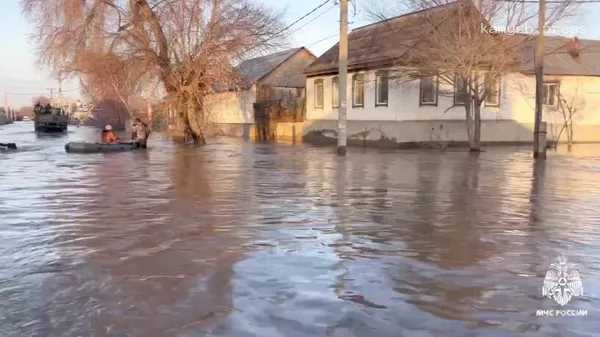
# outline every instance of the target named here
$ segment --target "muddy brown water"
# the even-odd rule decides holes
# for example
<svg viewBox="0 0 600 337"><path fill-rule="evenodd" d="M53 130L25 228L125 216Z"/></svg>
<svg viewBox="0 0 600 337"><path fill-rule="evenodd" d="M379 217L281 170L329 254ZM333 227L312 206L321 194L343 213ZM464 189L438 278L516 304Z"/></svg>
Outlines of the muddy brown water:
<svg viewBox="0 0 600 337"><path fill-rule="evenodd" d="M82 155L66 154L63 147L67 141L96 139L96 130L72 127L66 136L36 136L31 122L0 126L0 142L18 142L19 152L0 154L0 336L130 336L135 337L190 336L599 336L600 322L600 145L580 145L571 153L551 153L545 165L534 165L527 148L493 148L477 157L454 151L386 151L351 149L347 158L337 158L330 147L251 144L225 139L202 148L179 147L154 134L148 152ZM542 297L543 276L559 254L575 264L583 282L584 296L575 298L562 309L587 310L587 317L538 318L535 311L561 309L557 303Z"/></svg>

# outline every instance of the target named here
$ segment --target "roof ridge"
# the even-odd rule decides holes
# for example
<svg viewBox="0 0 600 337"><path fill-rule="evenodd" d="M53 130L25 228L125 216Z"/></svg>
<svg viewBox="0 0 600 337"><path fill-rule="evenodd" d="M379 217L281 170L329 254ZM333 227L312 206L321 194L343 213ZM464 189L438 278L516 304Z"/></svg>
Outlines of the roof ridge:
<svg viewBox="0 0 600 337"><path fill-rule="evenodd" d="M245 60L240 63L240 65L246 62L253 61L263 58L272 57L279 55L285 54L289 53L293 51L298 51L305 47L298 47L294 48L291 48L272 53L256 57L248 59Z"/></svg>
<svg viewBox="0 0 600 337"><path fill-rule="evenodd" d="M245 60L236 66L235 70L240 74L243 79L249 83L254 83L264 78L280 67L291 58L305 50L310 53L305 47L296 47L265 55Z"/></svg>
<svg viewBox="0 0 600 337"><path fill-rule="evenodd" d="M447 3L425 8L402 14L388 18L362 26L352 29L352 32L358 31L373 26L385 23L399 19L409 16L420 14L427 11L439 9L445 7L452 5L456 5L459 1L452 1Z"/></svg>

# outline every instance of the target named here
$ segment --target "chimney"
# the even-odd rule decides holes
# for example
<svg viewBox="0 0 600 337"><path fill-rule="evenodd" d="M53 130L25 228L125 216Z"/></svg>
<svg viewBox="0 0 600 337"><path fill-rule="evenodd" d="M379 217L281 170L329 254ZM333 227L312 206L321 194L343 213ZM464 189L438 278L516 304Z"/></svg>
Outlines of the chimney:
<svg viewBox="0 0 600 337"><path fill-rule="evenodd" d="M567 51L571 57L576 58L580 56L583 49L583 45L577 37L572 38L567 44Z"/></svg>

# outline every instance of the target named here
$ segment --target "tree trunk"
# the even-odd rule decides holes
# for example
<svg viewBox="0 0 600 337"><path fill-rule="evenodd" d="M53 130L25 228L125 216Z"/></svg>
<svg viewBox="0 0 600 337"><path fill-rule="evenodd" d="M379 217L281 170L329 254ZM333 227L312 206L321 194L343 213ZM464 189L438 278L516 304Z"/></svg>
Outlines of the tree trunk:
<svg viewBox="0 0 600 337"><path fill-rule="evenodd" d="M206 145L206 139L204 134L203 127L202 123L198 123L198 115L202 113L201 108L195 100L191 99L187 104L187 108L184 117L184 131L186 135L190 137L194 144L201 145Z"/></svg>
<svg viewBox="0 0 600 337"><path fill-rule="evenodd" d="M470 147L473 137L473 121L472 110L472 106L470 103L466 104L465 105L465 118L467 134L467 139Z"/></svg>
<svg viewBox="0 0 600 337"><path fill-rule="evenodd" d="M572 119L568 125L567 130L568 152L569 150L569 153L572 149L573 141L574 137L573 132L573 128Z"/></svg>
<svg viewBox="0 0 600 337"><path fill-rule="evenodd" d="M469 145L471 152L481 152L481 102L474 98L473 103L474 110L473 127L473 134L470 140Z"/></svg>

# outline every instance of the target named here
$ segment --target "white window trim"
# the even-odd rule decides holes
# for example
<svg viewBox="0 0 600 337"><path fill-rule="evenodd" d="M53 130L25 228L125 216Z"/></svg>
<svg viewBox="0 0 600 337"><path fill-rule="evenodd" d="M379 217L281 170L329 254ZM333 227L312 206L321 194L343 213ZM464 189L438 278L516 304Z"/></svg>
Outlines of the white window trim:
<svg viewBox="0 0 600 337"><path fill-rule="evenodd" d="M498 84L497 97L497 103L488 103L489 93L487 93L486 98L484 103L485 107L490 107L497 108L501 106L502 94L502 78L500 75L497 79ZM486 90L487 92L487 87Z"/></svg>
<svg viewBox="0 0 600 337"><path fill-rule="evenodd" d="M324 107L324 80L322 79L315 79L314 82L314 108L317 109L323 109ZM318 93L319 91L317 88L320 86L317 84L320 84L321 100L321 102L319 102L319 97Z"/></svg>
<svg viewBox="0 0 600 337"><path fill-rule="evenodd" d="M365 105L365 82L366 74L364 73L354 73L351 78L352 80L352 107L355 108L363 108ZM355 78L358 76L362 76L362 104L356 104L355 85Z"/></svg>
<svg viewBox="0 0 600 337"><path fill-rule="evenodd" d="M459 77L455 76L454 82L453 95L453 105L456 106L462 106L466 105L466 104L469 99L469 95L467 91L466 87L463 83L463 86L465 86L464 90L465 100L464 102L461 102L456 99L460 97L460 94L459 89L457 84L458 84Z"/></svg>
<svg viewBox="0 0 600 337"><path fill-rule="evenodd" d="M423 94L422 79L419 80L419 106L436 106L438 105L439 97L439 80L438 76L431 76L434 82L433 81L434 95L434 101L432 102L424 102L423 99Z"/></svg>
<svg viewBox="0 0 600 337"><path fill-rule="evenodd" d="M550 86L555 86L556 88L554 98L554 104L547 104L546 102L546 98L544 95L543 100L543 105L547 107L554 107L554 108L558 107L558 105L560 97L560 81L544 81L543 83L543 87Z"/></svg>
<svg viewBox="0 0 600 337"><path fill-rule="evenodd" d="M332 107L335 108L339 108L340 104L339 99L339 76L335 76L331 78L332 90ZM336 105L335 96L335 92L337 92L337 103ZM336 81L334 80L337 80L337 88L335 84Z"/></svg>
<svg viewBox="0 0 600 337"><path fill-rule="evenodd" d="M389 71L387 70L380 70L375 72L375 106L378 107L387 107L389 104ZM387 99L384 103L379 101L380 95L380 91L379 93L380 88L379 83L380 85L380 78L384 77L384 75L387 79Z"/></svg>

